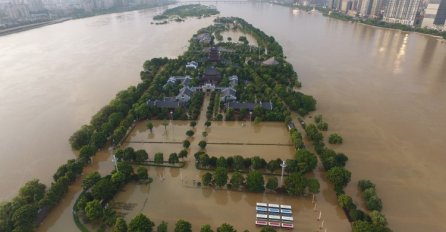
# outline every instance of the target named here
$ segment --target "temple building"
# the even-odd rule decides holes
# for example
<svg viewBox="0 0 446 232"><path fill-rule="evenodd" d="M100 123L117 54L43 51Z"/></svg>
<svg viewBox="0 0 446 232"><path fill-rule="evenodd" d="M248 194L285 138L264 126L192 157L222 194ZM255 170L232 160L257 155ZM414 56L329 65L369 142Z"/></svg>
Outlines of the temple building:
<svg viewBox="0 0 446 232"><path fill-rule="evenodd" d="M211 47L209 51L208 57L208 61L213 62L219 62L220 60L220 53L218 48L216 47Z"/></svg>
<svg viewBox="0 0 446 232"><path fill-rule="evenodd" d="M215 84L219 83L221 79L221 75L219 71L214 67L209 67L209 68L205 70L202 80L206 83L210 83Z"/></svg>

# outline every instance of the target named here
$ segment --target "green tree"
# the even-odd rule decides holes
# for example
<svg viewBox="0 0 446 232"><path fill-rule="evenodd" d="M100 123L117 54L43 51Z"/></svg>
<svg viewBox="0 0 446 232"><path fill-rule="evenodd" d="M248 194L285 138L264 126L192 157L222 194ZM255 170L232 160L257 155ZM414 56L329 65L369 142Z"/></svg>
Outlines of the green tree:
<svg viewBox="0 0 446 232"><path fill-rule="evenodd" d="M125 161L123 162L119 162L117 165L117 167L118 171L124 174L127 180L133 173L133 168L131 164Z"/></svg>
<svg viewBox="0 0 446 232"><path fill-rule="evenodd" d="M277 231L273 228L268 226L264 227L263 227L260 232L275 232Z"/></svg>
<svg viewBox="0 0 446 232"><path fill-rule="evenodd" d="M240 170L244 169L244 160L242 156L238 155L234 156L234 161L233 166L234 170Z"/></svg>
<svg viewBox="0 0 446 232"><path fill-rule="evenodd" d="M208 134L205 130L203 133L202 131L202 136L206 138L208 135Z"/></svg>
<svg viewBox="0 0 446 232"><path fill-rule="evenodd" d="M119 171L118 171L114 173L113 173L111 177L111 181L117 186L120 186L125 183L127 178L126 175Z"/></svg>
<svg viewBox="0 0 446 232"><path fill-rule="evenodd" d="M186 130L186 134L188 137L192 137L194 135L194 131L190 130L188 130L187 132Z"/></svg>
<svg viewBox="0 0 446 232"><path fill-rule="evenodd" d="M278 185L278 178L274 176L272 177L270 177L267 179L266 188L270 190L274 190L277 189Z"/></svg>
<svg viewBox="0 0 446 232"><path fill-rule="evenodd" d="M211 121L206 121L205 124L206 127L210 127L211 125Z"/></svg>
<svg viewBox="0 0 446 232"><path fill-rule="evenodd" d="M339 135L335 133L333 135L332 133L329 137L329 143L332 144L342 144L343 142L343 138Z"/></svg>
<svg viewBox="0 0 446 232"><path fill-rule="evenodd" d="M299 149L296 153L296 158L298 169L302 174L312 171L316 168L317 164L317 160L316 156L312 153L305 149Z"/></svg>
<svg viewBox="0 0 446 232"><path fill-rule="evenodd" d="M168 226L167 222L163 221L158 225L157 230L157 232L167 232L168 230Z"/></svg>
<svg viewBox="0 0 446 232"><path fill-rule="evenodd" d="M33 231L34 226L34 222L36 218L37 214L37 208L35 205L31 204L26 204L22 206L21 206L14 211L13 209L12 219L14 227L19 228L23 229L17 231Z"/></svg>
<svg viewBox="0 0 446 232"><path fill-rule="evenodd" d="M84 125L70 137L69 141L72 147L72 148L77 150L81 148L81 147L90 143L90 139L92 135L94 130L92 126Z"/></svg>
<svg viewBox="0 0 446 232"><path fill-rule="evenodd" d="M143 167L138 167L137 171L137 175L139 180L147 180L148 178L147 168Z"/></svg>
<svg viewBox="0 0 446 232"><path fill-rule="evenodd" d="M36 203L43 199L45 195L45 190L46 186L44 184L40 183L39 184L39 180L35 179L34 180L28 181L24 186L20 188L18 197L22 200L29 204L32 203Z"/></svg>
<svg viewBox="0 0 446 232"><path fill-rule="evenodd" d="M116 219L115 225L113 231L114 232L127 232L128 230L127 224L123 218L120 217Z"/></svg>
<svg viewBox="0 0 446 232"><path fill-rule="evenodd" d="M192 226L190 222L189 222L181 219L176 222L174 232L192 232Z"/></svg>
<svg viewBox="0 0 446 232"><path fill-rule="evenodd" d="M305 193L305 189L307 185L305 177L303 176L299 173L291 173L285 180L285 187L289 195L300 196L304 194Z"/></svg>
<svg viewBox="0 0 446 232"><path fill-rule="evenodd" d="M82 186L84 190L86 190L93 186L93 185L101 179L101 175L96 171L88 174L86 176L82 181Z"/></svg>
<svg viewBox="0 0 446 232"><path fill-rule="evenodd" d="M167 131L167 127L169 123L165 120L163 120L162 125L164 126L165 130L166 133Z"/></svg>
<svg viewBox="0 0 446 232"><path fill-rule="evenodd" d="M327 179L335 186L336 192L339 192L350 182L351 178L351 172L342 167L332 167L327 173Z"/></svg>
<svg viewBox="0 0 446 232"><path fill-rule="evenodd" d="M82 147L79 152L79 156L80 158L84 158L88 159L93 156L95 155L97 148L95 146L91 145L86 145Z"/></svg>
<svg viewBox="0 0 446 232"><path fill-rule="evenodd" d="M323 120L323 116L320 114L319 114L314 117L314 121L316 124L322 122Z"/></svg>
<svg viewBox="0 0 446 232"><path fill-rule="evenodd" d="M223 224L219 227L217 228L217 232L237 232L233 227L232 225L225 223Z"/></svg>
<svg viewBox="0 0 446 232"><path fill-rule="evenodd" d="M219 167L215 169L214 176L215 184L220 187L221 187L227 184L228 178L227 170L225 168Z"/></svg>
<svg viewBox="0 0 446 232"><path fill-rule="evenodd" d="M353 201L351 197L345 194L341 194L338 196L338 200L339 206L340 206L345 209L351 209L355 208Z"/></svg>
<svg viewBox="0 0 446 232"><path fill-rule="evenodd" d="M367 189L371 188L375 188L375 184L374 184L369 180L362 180L358 181L358 187L359 187L361 191L365 191Z"/></svg>
<svg viewBox="0 0 446 232"><path fill-rule="evenodd" d="M259 169L263 168L262 164L262 160L259 156L255 156L251 158L251 167L256 170Z"/></svg>
<svg viewBox="0 0 446 232"><path fill-rule="evenodd" d="M135 159L135 161L138 162L143 162L147 160L148 159L148 155L146 151L144 150L138 150L134 153Z"/></svg>
<svg viewBox="0 0 446 232"><path fill-rule="evenodd" d="M179 158L177 154L175 153L171 153L169 156L168 162L171 164L174 164L179 162Z"/></svg>
<svg viewBox="0 0 446 232"><path fill-rule="evenodd" d="M101 218L103 214L103 208L99 200L95 200L88 202L85 207L85 211L84 209L85 214L89 220L95 220Z"/></svg>
<svg viewBox="0 0 446 232"><path fill-rule="evenodd" d="M317 123L317 128L322 131L327 131L328 129L328 123L324 122L321 122Z"/></svg>
<svg viewBox="0 0 446 232"><path fill-rule="evenodd" d="M243 175L239 172L234 172L231 177L230 182L231 184L234 189L239 189L240 187L243 183L245 179Z"/></svg>
<svg viewBox="0 0 446 232"><path fill-rule="evenodd" d="M352 227L352 232L373 232L374 230L374 228L372 224L366 221L362 221L361 220L353 222Z"/></svg>
<svg viewBox="0 0 446 232"><path fill-rule="evenodd" d="M212 174L208 172L206 172L202 177L202 181L203 185L207 186L211 183L212 179Z"/></svg>
<svg viewBox="0 0 446 232"><path fill-rule="evenodd" d="M384 215L377 211L373 211L370 213L370 217L373 224L379 226L383 227L387 226L388 223L387 220Z"/></svg>
<svg viewBox="0 0 446 232"><path fill-rule="evenodd" d="M203 140L199 142L199 146L201 149L205 149L205 148L207 144L207 142Z"/></svg>
<svg viewBox="0 0 446 232"><path fill-rule="evenodd" d="M377 196L376 195L371 197L366 200L366 206L368 210L375 211L381 211L383 206L382 204L382 200Z"/></svg>
<svg viewBox="0 0 446 232"><path fill-rule="evenodd" d="M131 147L128 147L124 149L123 152L122 156L123 160L128 161L134 161L136 158L136 154L135 150Z"/></svg>
<svg viewBox="0 0 446 232"><path fill-rule="evenodd" d="M164 161L163 153L156 153L154 157L154 162L158 164L162 164Z"/></svg>
<svg viewBox="0 0 446 232"><path fill-rule="evenodd" d="M186 158L188 154L187 150L183 149L183 151L182 149L178 155L179 158Z"/></svg>
<svg viewBox="0 0 446 232"><path fill-rule="evenodd" d="M247 187L248 191L255 192L260 192L264 191L264 179L262 174L258 171L252 171L247 174Z"/></svg>
<svg viewBox="0 0 446 232"><path fill-rule="evenodd" d="M272 173L273 173L280 168L280 165L279 160L272 160L270 161L269 161L267 165L267 169Z"/></svg>
<svg viewBox="0 0 446 232"><path fill-rule="evenodd" d="M197 122L195 121L191 121L190 124L191 127L194 128L195 128L195 127L197 124Z"/></svg>
<svg viewBox="0 0 446 232"><path fill-rule="evenodd" d="M112 226L115 224L117 216L116 217L116 213L113 209L109 208L105 208L104 210L103 208L102 220L103 224L104 224L111 227Z"/></svg>
<svg viewBox="0 0 446 232"><path fill-rule="evenodd" d="M107 141L107 136L104 132L100 131L97 131L92 134L91 140L90 144L97 148L103 148Z"/></svg>
<svg viewBox="0 0 446 232"><path fill-rule="evenodd" d="M91 192L94 198L98 200L110 200L114 195L117 189L116 189L115 185L111 182L109 178L104 178L100 180L92 187L92 191Z"/></svg>
<svg viewBox="0 0 446 232"><path fill-rule="evenodd" d="M201 166L205 167L209 165L209 158L208 154L207 154L203 152L200 152L196 154L200 154L198 156L198 162Z"/></svg>
<svg viewBox="0 0 446 232"><path fill-rule="evenodd" d="M200 230L200 232L214 232L209 224L206 224L202 226Z"/></svg>
<svg viewBox="0 0 446 232"><path fill-rule="evenodd" d="M183 143L183 148L187 149L188 147L189 149L190 144L191 144L189 140L184 140Z"/></svg>
<svg viewBox="0 0 446 232"><path fill-rule="evenodd" d="M319 193L320 189L320 184L318 180L316 179L307 179L307 185L309 192L314 194Z"/></svg>
<svg viewBox="0 0 446 232"><path fill-rule="evenodd" d="M131 232L152 232L154 225L154 223L148 218L144 215L142 214L140 214L131 220L128 226L128 231Z"/></svg>
<svg viewBox="0 0 446 232"><path fill-rule="evenodd" d="M154 127L153 123L149 121L147 124L147 129L151 130L150 131L150 133L153 133L153 127Z"/></svg>
<svg viewBox="0 0 446 232"><path fill-rule="evenodd" d="M220 156L217 161L216 166L218 167L225 168L226 170L227 166L227 161L225 157L221 156Z"/></svg>

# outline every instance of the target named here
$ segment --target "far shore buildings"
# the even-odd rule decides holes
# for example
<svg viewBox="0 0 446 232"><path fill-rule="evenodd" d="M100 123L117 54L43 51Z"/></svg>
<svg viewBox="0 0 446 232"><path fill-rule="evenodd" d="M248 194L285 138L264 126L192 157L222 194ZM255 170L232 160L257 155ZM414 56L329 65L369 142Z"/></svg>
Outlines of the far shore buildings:
<svg viewBox="0 0 446 232"><path fill-rule="evenodd" d="M406 25L413 26L415 22L418 10L420 6L421 0L389 0L386 9L384 13L383 20L390 23L398 23Z"/></svg>
<svg viewBox="0 0 446 232"><path fill-rule="evenodd" d="M446 0L431 0L427 6L427 7L424 12L424 17L421 26L423 28L435 29L440 30L445 30L446 12Z"/></svg>

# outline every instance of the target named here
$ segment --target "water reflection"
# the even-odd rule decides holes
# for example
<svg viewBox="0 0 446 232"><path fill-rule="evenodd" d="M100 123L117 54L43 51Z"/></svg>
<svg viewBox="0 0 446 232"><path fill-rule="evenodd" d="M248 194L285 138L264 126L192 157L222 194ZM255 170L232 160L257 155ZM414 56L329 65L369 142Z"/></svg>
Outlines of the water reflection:
<svg viewBox="0 0 446 232"><path fill-rule="evenodd" d="M393 73L396 74L400 73L402 71L401 68L401 62L405 61L404 60L404 57L406 52L406 48L408 39L408 34L404 34L403 38L400 40L399 41L399 49L396 57L394 62L394 66Z"/></svg>

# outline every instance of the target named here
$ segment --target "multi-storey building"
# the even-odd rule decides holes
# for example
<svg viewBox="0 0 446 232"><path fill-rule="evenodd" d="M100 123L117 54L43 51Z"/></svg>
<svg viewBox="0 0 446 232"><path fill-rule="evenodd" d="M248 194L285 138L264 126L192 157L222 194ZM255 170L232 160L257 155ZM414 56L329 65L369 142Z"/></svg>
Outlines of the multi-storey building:
<svg viewBox="0 0 446 232"><path fill-rule="evenodd" d="M390 23L398 23L412 26L414 25L421 0L389 0L386 9L384 13L383 20Z"/></svg>
<svg viewBox="0 0 446 232"><path fill-rule="evenodd" d="M424 17L422 22L421 27L425 28L438 29L443 29L444 25L445 25L446 13L446 0L431 0L424 11Z"/></svg>
<svg viewBox="0 0 446 232"><path fill-rule="evenodd" d="M362 0L362 2L359 12L359 16L362 17L366 17L370 14L373 2L373 0Z"/></svg>
<svg viewBox="0 0 446 232"><path fill-rule="evenodd" d="M435 25L445 25L446 17L446 0L441 0L434 22Z"/></svg>

